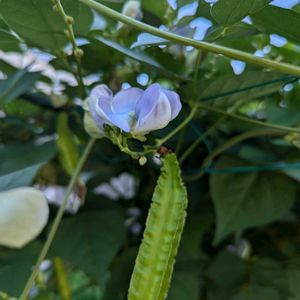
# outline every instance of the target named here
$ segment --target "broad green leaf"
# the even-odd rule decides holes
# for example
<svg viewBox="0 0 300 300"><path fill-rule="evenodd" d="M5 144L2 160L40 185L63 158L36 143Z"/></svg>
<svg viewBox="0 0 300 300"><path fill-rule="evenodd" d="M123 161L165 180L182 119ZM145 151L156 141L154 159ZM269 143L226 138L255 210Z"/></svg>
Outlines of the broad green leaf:
<svg viewBox="0 0 300 300"><path fill-rule="evenodd" d="M134 51L119 44L111 40L109 40L99 36L92 40L97 43L101 42L107 46L112 48L125 55L133 59L138 61L160 69L164 68L157 62L146 54L140 52Z"/></svg>
<svg viewBox="0 0 300 300"><path fill-rule="evenodd" d="M294 297L298 297L300 296L300 284L299 286L300 278L300 266L295 266L297 265L289 267L286 271L290 291ZM294 300L299 299L297 298Z"/></svg>
<svg viewBox="0 0 300 300"><path fill-rule="evenodd" d="M127 249L120 254L120 256L116 258L111 271L111 275L109 280L106 286L104 296L102 300L124 300L126 297L130 280L130 277L133 269L136 256L138 251L137 247L132 247Z"/></svg>
<svg viewBox="0 0 300 300"><path fill-rule="evenodd" d="M176 256L185 220L187 201L187 193L184 185L181 179L179 166L175 154L168 154L164 160L161 176L159 177L155 191L152 199L152 203L148 214L144 236L136 261L130 284L128 296L128 300L162 300L166 298L172 275Z"/></svg>
<svg viewBox="0 0 300 300"><path fill-rule="evenodd" d="M169 7L169 5L167 1L155 1L141 0L142 8L142 9L152 13L153 14L157 17L161 19L164 17Z"/></svg>
<svg viewBox="0 0 300 300"><path fill-rule="evenodd" d="M5 80L0 81L0 105L2 101L3 102L6 102L11 101L15 99L25 92L29 90L38 79L40 77L40 73L32 72L28 72L27 68L24 69L16 71L13 75L11 75Z"/></svg>
<svg viewBox="0 0 300 300"><path fill-rule="evenodd" d="M20 43L18 39L13 35L9 32L5 30L0 28L0 50L5 51L19 51L20 49L19 45Z"/></svg>
<svg viewBox="0 0 300 300"><path fill-rule="evenodd" d="M103 211L83 212L73 217L63 220L60 227L53 244L50 256L59 256L73 265L78 267L97 282L102 287L106 284L108 268L123 242L124 238L124 222L122 214L115 209L110 211Z"/></svg>
<svg viewBox="0 0 300 300"><path fill-rule="evenodd" d="M31 45L52 50L57 52L68 43L64 30L66 29L66 25L63 20L61 15L54 10L52 1L44 0L3 0L0 4L0 8L2 16L12 29L17 33L30 45ZM71 15L74 19L74 30L76 35L86 34L89 29L93 19L92 13L89 8L78 1L68 0L61 0L62 4L67 14Z"/></svg>
<svg viewBox="0 0 300 300"><path fill-rule="evenodd" d="M182 271L175 271L173 275L172 281L168 295L166 299L169 300L180 300L184 299L193 300L199 300L200 284L198 277L194 272Z"/></svg>
<svg viewBox="0 0 300 300"><path fill-rule="evenodd" d="M58 147L59 157L63 167L70 176L72 176L76 168L80 156L75 142L75 138L72 132L69 127L68 122L68 115L65 113L61 113L58 118L57 130L58 136L57 145Z"/></svg>
<svg viewBox="0 0 300 300"><path fill-rule="evenodd" d="M11 296L15 296L16 297L20 295L29 276L35 263L42 246L38 241L34 241L23 248L19 250L13 250L9 251L8 255L0 258L0 290L3 291Z"/></svg>
<svg viewBox="0 0 300 300"><path fill-rule="evenodd" d="M245 17L250 14L256 12L260 10L270 2L273 0L249 0L245 1L235 0L219 0L213 5L211 9L211 13L212 17L216 20L216 22L225 27L232 25L240 21Z"/></svg>
<svg viewBox="0 0 300 300"><path fill-rule="evenodd" d="M231 300L265 300L267 299L278 300L282 299L276 289L275 289L271 287L251 286L251 287L245 290L240 292L230 299Z"/></svg>
<svg viewBox="0 0 300 300"><path fill-rule="evenodd" d="M277 34L293 40L299 43L300 39L300 30L299 32L300 24L300 14L292 10L282 8L275 6L269 5L264 8L251 16L254 25L263 32L271 34Z"/></svg>
<svg viewBox="0 0 300 300"><path fill-rule="evenodd" d="M0 244L7 247L18 248L22 247L32 240L37 237L47 223L49 212L47 200L41 191L30 187L23 187L10 190L4 192L0 192Z"/></svg>
<svg viewBox="0 0 300 300"><path fill-rule="evenodd" d="M282 265L278 261L267 258L261 258L255 262L251 269L249 273L250 275L250 280L252 284L256 285L265 286L269 286L274 288L282 294L289 294L289 289L287 275Z"/></svg>
<svg viewBox="0 0 300 300"><path fill-rule="evenodd" d="M252 10L253 2L252 0L243 1L237 0L219 0L212 6L211 11L212 16L216 21L216 22L225 27L228 26L232 25L237 22L241 20L248 15L251 10Z"/></svg>
<svg viewBox="0 0 300 300"><path fill-rule="evenodd" d="M235 254L230 253L227 251L222 251L217 255L209 266L207 270L206 276L215 284L219 287L223 287L238 286L242 284L247 278L247 267L244 261L239 257ZM231 272L227 272L230 268Z"/></svg>
<svg viewBox="0 0 300 300"><path fill-rule="evenodd" d="M241 39L258 34L260 31L251 25L241 22L239 22L229 27L224 32L224 28L221 26L215 27L215 26L210 28L207 33L205 37L205 40L209 41L213 41L218 40L218 43L222 43L227 42L232 40Z"/></svg>
<svg viewBox="0 0 300 300"><path fill-rule="evenodd" d="M214 240L216 244L229 234L234 232L256 226L264 225L281 218L288 213L295 199L296 185L286 177L282 175L274 173L251 172L251 173L213 174L210 178L210 187L212 199L215 207L217 218L217 226ZM246 164L242 161L235 158L224 156L217 163L213 168L220 169L244 165Z"/></svg>
<svg viewBox="0 0 300 300"><path fill-rule="evenodd" d="M2 191L22 186L30 185L36 173L40 168L43 165L51 159L54 155L56 150L54 142L49 142L41 145L27 144L14 144L6 146L0 149L0 159L1 163L0 176L0 191Z"/></svg>
<svg viewBox="0 0 300 300"><path fill-rule="evenodd" d="M287 76L274 72L269 72L249 71L238 76L234 75L225 75L216 77L211 79L201 80L195 83L188 84L182 91L186 97L204 101L213 101L217 104L232 104L242 99L245 100L249 100L271 94L279 90L285 82L291 80L291 76ZM193 96L194 86L196 84L196 95Z"/></svg>
<svg viewBox="0 0 300 300"><path fill-rule="evenodd" d="M253 3L252 8L250 12L250 13L254 13L260 10L266 6L271 2L274 0L251 0Z"/></svg>

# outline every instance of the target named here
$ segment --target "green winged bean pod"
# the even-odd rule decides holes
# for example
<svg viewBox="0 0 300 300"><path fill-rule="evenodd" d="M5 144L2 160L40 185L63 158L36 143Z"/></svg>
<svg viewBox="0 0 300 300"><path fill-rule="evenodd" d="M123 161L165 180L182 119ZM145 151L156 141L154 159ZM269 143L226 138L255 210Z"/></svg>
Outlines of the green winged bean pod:
<svg viewBox="0 0 300 300"><path fill-rule="evenodd" d="M185 221L187 202L187 194L186 189L181 179L179 166L175 154L168 154L164 160L161 174L158 180L154 193L145 228L143 240L139 250L131 280L128 296L128 300L162 300L166 298L170 283L176 256L182 233Z"/></svg>

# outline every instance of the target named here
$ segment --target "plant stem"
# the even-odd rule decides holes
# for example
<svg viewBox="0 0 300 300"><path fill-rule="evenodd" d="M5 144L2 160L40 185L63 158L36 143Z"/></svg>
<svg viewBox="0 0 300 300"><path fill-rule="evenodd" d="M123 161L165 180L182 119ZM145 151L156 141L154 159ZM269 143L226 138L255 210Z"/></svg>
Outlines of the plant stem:
<svg viewBox="0 0 300 300"><path fill-rule="evenodd" d="M196 139L194 143L188 148L186 150L182 155L179 160L180 165L194 150L200 143L216 129L226 118L226 116L223 116L203 133L198 139Z"/></svg>
<svg viewBox="0 0 300 300"><path fill-rule="evenodd" d="M83 79L81 63L81 57L83 54L83 52L77 45L74 33L73 26L74 21L72 17L67 15L62 5L60 0L52 0L58 12L63 18L67 26L67 30L66 34L72 45L73 50L73 54L75 58L77 69L77 75L76 77L77 79L80 92L82 98L86 97L85 90Z"/></svg>
<svg viewBox="0 0 300 300"><path fill-rule="evenodd" d="M26 300L31 288L32 287L37 276L39 272L41 264L45 258L52 243L56 233L61 221L66 206L68 202L69 197L72 192L77 181L81 171L86 161L95 142L95 139L91 139L87 145L79 161L72 177L70 181L65 195L61 205L57 213L53 223L46 241L42 249L32 272L29 278L19 299L20 300Z"/></svg>
<svg viewBox="0 0 300 300"><path fill-rule="evenodd" d="M205 158L201 166L201 170L198 174L190 176L189 175L187 179L192 180L196 180L201 178L205 173L205 168L218 156L233 146L247 139L261 136L274 135L280 135L284 134L284 131L280 130L276 130L268 128L263 128L265 129L261 129L249 131L245 132L230 139L223 144L222 144L218 147Z"/></svg>
<svg viewBox="0 0 300 300"><path fill-rule="evenodd" d="M192 109L188 117L179 125L172 131L169 134L162 138L156 140L156 146L159 147L161 146L183 128L191 121L195 114L198 108L198 105L195 105Z"/></svg>
<svg viewBox="0 0 300 300"><path fill-rule="evenodd" d="M104 5L92 0L78 0L85 4L94 9L101 14L131 26L141 31L144 31L171 41L185 45L194 47L205 51L212 52L217 54L221 54L230 58L239 60L244 61L248 63L255 64L263 67L272 69L281 72L298 76L300 75L300 67L285 63L282 63L268 59L264 58L258 57L249 53L226 47L219 45L201 41L198 41L194 39L182 36L169 32L161 30L152 26L136 20L132 18L126 16L116 11L109 8Z"/></svg>
<svg viewBox="0 0 300 300"><path fill-rule="evenodd" d="M201 103L197 105L199 106L198 107L208 111L214 112L220 114L246 122L260 126L271 128L283 131L284 132L291 132L300 133L300 129L298 128L294 128L275 124L252 119L247 117L224 111Z"/></svg>

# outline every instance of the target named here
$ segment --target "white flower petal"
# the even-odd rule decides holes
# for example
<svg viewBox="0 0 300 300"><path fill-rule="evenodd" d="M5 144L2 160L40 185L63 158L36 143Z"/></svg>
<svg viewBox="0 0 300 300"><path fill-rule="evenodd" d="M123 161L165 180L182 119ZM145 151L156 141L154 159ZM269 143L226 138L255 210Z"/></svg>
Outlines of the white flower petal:
<svg viewBox="0 0 300 300"><path fill-rule="evenodd" d="M42 192L31 187L23 187L5 191L0 193L0 245L8 247L18 248L22 247L38 236L45 226L47 224L49 212L47 201Z"/></svg>

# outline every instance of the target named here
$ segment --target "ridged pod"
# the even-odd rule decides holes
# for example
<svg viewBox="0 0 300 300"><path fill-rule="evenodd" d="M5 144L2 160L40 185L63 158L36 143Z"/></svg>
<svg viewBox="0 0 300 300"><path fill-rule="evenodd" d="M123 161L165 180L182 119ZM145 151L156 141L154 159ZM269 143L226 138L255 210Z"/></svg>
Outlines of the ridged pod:
<svg viewBox="0 0 300 300"><path fill-rule="evenodd" d="M186 189L181 179L179 166L175 154L168 154L164 160L162 170L155 189L145 228L143 240L139 250L131 280L128 296L128 300L162 300L166 298L170 283L176 256L182 233L185 221L187 202L187 194Z"/></svg>

